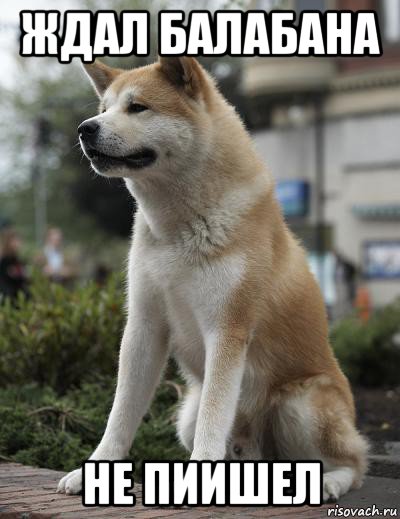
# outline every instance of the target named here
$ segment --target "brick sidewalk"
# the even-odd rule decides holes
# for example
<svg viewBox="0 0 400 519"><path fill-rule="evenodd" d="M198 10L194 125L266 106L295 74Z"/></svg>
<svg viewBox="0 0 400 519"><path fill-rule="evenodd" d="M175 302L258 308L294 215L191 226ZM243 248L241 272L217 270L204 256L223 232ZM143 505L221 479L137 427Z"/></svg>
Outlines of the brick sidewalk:
<svg viewBox="0 0 400 519"><path fill-rule="evenodd" d="M134 508L98 507L85 508L81 505L81 496L68 496L57 494L55 490L58 482L63 473L45 469L39 469L12 463L0 463L0 517L6 519L34 519L54 517L65 519L94 518L102 518L133 517L139 519L152 519L164 517L183 519L190 518L196 519L205 518L235 517L252 518L274 517L296 519L309 519L327 517L326 510L327 506L315 508L306 507L294 508L279 507L257 508L191 508L163 508L143 507L141 503L141 485L135 485L135 494L137 498L137 504Z"/></svg>

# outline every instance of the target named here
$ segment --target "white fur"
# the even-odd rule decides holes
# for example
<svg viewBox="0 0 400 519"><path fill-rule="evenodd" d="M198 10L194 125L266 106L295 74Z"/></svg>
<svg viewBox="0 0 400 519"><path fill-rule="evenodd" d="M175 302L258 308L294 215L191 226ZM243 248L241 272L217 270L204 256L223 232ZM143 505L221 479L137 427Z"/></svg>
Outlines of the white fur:
<svg viewBox="0 0 400 519"><path fill-rule="evenodd" d="M354 479L356 477L354 469L350 467L340 467L328 472L323 475L323 498L324 502L334 502L338 500L340 496L344 495L346 493L352 488Z"/></svg>
<svg viewBox="0 0 400 519"><path fill-rule="evenodd" d="M178 436L182 444L189 452L193 452L194 443L194 439L198 413L199 409L202 388L201 384L192 382L188 388L187 393L180 408L178 413L177 428Z"/></svg>

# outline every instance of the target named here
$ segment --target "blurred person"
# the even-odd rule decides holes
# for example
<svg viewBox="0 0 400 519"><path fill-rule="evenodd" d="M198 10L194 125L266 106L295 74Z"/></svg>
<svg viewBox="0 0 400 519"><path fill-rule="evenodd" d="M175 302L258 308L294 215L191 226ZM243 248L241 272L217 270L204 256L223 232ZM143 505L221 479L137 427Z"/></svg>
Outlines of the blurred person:
<svg viewBox="0 0 400 519"><path fill-rule="evenodd" d="M19 292L26 292L27 290L28 280L24 263L21 260L19 255L22 243L18 233L12 229L6 229L2 234L1 238L0 259L0 293L11 298L15 298Z"/></svg>
<svg viewBox="0 0 400 519"><path fill-rule="evenodd" d="M334 320L340 319L351 313L354 309L354 305L356 296L357 284L357 267L351 262L347 256L340 252L334 251L335 264L334 275L334 281L337 293L337 299L334 308L333 316Z"/></svg>
<svg viewBox="0 0 400 519"><path fill-rule="evenodd" d="M96 284L100 287L103 287L106 283L109 278L111 271L105 264L101 263L100 263L96 265L94 273L94 280Z"/></svg>
<svg viewBox="0 0 400 519"><path fill-rule="evenodd" d="M63 235L61 229L54 227L48 229L46 236L45 243L43 251L44 255L44 265L43 270L44 274L53 280L60 281L69 277L70 273L69 269L65 263L63 248Z"/></svg>
<svg viewBox="0 0 400 519"><path fill-rule="evenodd" d="M348 302L352 305L354 301L356 294L356 284L357 268L350 260L340 253L336 252L335 254L336 258L336 270L335 275L337 282L341 282L344 284L346 292L346 298Z"/></svg>

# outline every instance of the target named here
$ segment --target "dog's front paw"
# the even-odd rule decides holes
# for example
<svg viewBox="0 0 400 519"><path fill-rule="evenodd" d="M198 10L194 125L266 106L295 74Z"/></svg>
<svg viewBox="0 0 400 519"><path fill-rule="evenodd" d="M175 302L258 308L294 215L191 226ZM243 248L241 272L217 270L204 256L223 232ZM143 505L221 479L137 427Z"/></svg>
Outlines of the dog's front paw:
<svg viewBox="0 0 400 519"><path fill-rule="evenodd" d="M76 469L63 477L60 481L58 485L57 492L60 493L64 493L70 495L79 494L82 489L82 469Z"/></svg>
<svg viewBox="0 0 400 519"><path fill-rule="evenodd" d="M194 449L191 456L190 461L214 461L223 460L225 457L225 449L217 449L213 450L209 449Z"/></svg>
<svg viewBox="0 0 400 519"><path fill-rule="evenodd" d="M201 461L210 460L212 459L207 453L198 451L193 451L190 458L190 461Z"/></svg>

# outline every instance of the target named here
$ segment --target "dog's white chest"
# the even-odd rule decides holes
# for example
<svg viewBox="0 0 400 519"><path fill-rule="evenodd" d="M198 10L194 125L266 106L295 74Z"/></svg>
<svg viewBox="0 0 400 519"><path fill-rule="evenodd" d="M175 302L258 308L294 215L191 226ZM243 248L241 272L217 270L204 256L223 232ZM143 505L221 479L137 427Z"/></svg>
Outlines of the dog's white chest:
<svg viewBox="0 0 400 519"><path fill-rule="evenodd" d="M243 277L245 266L244 258L237 254L233 254L196 264L189 264L184 261L179 251L171 247L155 250L147 257L146 264L149 272L155 285L162 289L166 305L166 311L170 326L177 348L186 350L200 347L207 335L217 333L223 323L224 313Z"/></svg>

